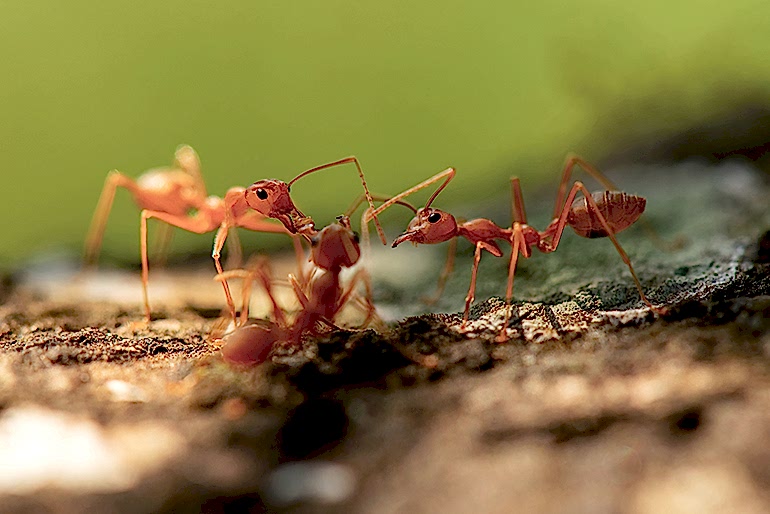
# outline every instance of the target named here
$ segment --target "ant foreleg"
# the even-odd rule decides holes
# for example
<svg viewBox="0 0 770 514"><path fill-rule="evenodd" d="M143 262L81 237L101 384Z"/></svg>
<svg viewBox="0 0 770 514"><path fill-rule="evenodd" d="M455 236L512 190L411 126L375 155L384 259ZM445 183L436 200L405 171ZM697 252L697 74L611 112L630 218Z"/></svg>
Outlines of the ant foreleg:
<svg viewBox="0 0 770 514"><path fill-rule="evenodd" d="M227 259L225 265L228 269L233 269L241 267L243 264L243 251L239 235L237 230L234 230L228 234L228 238L226 243L227 247Z"/></svg>

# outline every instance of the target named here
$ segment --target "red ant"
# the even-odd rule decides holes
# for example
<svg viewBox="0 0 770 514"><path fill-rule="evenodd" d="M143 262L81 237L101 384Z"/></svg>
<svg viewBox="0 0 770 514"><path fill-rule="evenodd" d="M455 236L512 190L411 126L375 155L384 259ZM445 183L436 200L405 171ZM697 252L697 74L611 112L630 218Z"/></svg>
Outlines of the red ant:
<svg viewBox="0 0 770 514"><path fill-rule="evenodd" d="M518 177L511 179L512 195L512 227L506 228L500 227L490 220L481 218L459 223L451 213L430 207L433 201L455 176L455 169L449 168L383 203L379 208L364 213L364 223L397 201L442 179L442 183L410 222L406 231L393 241L393 248L406 241L424 244L433 244L451 240L450 254L439 281L437 297L441 292L453 265L454 253L457 237L464 237L476 246L470 285L466 298L461 331L467 326L470 307L474 299L478 266L483 249L497 257L502 256L502 251L495 241L502 240L512 245L506 293L506 316L497 340L504 340L510 316L514 276L519 254L526 258L530 257L534 246L544 254L556 251L565 227L569 224L578 235L588 238L609 237L631 274L642 301L656 312L665 312L664 308L655 307L646 297L628 256L614 235L630 226L641 216L647 202L644 198L622 192L597 169L580 157L572 155L567 158L557 195L552 221L544 231L538 231L528 225ZM606 191L591 194L580 181L575 181L567 195L567 186L574 165L579 165L604 186ZM583 196L582 201L574 201L579 191Z"/></svg>
<svg viewBox="0 0 770 514"><path fill-rule="evenodd" d="M273 280L265 260L260 261L255 269L229 271L217 276L218 281L237 276L244 278L243 295L244 304L241 313L241 327L225 337L222 352L225 360L237 364L254 365L265 361L275 343L284 341L296 346L300 346L302 337L307 334L319 335L318 325L323 324L336 329L334 319L350 298L358 281L363 281L367 292L365 304L367 312L365 326L374 314L374 307L370 300L370 291L368 279L363 269L356 271L345 291L340 284L340 274L343 268L351 267L359 260L361 253L358 236L351 228L349 217L345 215L337 217L337 222L315 233L311 238L311 260L318 270L307 284L306 292L293 276L289 274L289 279L302 308L290 325L278 304L272 290ZM260 280L271 302L274 321L246 324L251 283L255 275Z"/></svg>
<svg viewBox="0 0 770 514"><path fill-rule="evenodd" d="M207 195L200 168L200 161L195 151L190 146L181 146L175 153L175 168L152 170L139 177L136 181L115 170L108 175L98 203L86 241L85 259L87 263L95 262L99 252L106 223L117 187L128 188L141 210L140 232L143 296L146 320L151 319L148 291L149 269L147 251L147 220L151 218L159 219L169 225L200 234L216 230L212 254L218 275L224 272L219 259L230 228L238 227L259 232L300 234L309 238L314 230L312 220L304 216L294 205L289 195L290 185L300 178L315 171L350 162L355 163L371 208L374 207L358 160L353 156L320 166L302 173L287 184L278 180L265 180L257 182L248 188L234 187L228 190L224 198ZM235 320L235 308L227 281L222 281L230 316ZM294 238L294 247L300 261L303 254L300 243ZM269 222L264 218L277 218L284 226ZM379 223L374 221L382 235Z"/></svg>

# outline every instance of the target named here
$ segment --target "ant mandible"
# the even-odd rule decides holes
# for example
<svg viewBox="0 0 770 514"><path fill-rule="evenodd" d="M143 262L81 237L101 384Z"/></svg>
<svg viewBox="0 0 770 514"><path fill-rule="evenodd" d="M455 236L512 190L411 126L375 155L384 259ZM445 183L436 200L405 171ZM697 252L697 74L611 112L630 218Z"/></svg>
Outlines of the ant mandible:
<svg viewBox="0 0 770 514"><path fill-rule="evenodd" d="M477 272L483 249L500 258L502 252L495 240L502 240L512 245L506 292L506 314L498 340L505 340L508 323L510 318L514 276L519 256L530 258L533 246L545 254L556 250L566 225L570 225L578 235L588 238L609 237L631 274L642 301L655 312L665 312L665 308L654 306L647 298L628 256L614 236L630 226L640 217L646 206L645 198L622 192L596 168L577 155L569 155L566 161L557 194L552 221L545 230L539 231L528 225L519 178L511 178L512 198L512 227L504 228L487 219L481 218L459 223L451 213L430 207L433 201L455 176L455 169L449 168L383 203L375 210L366 212L363 219L365 223L397 201L440 180L444 181L410 222L406 231L393 241L393 248L408 240L416 244L433 244L451 240L450 256L439 280L437 296L442 292L447 277L453 267L454 247L457 237L464 237L476 246L470 285L466 298L461 330L466 329L471 304L474 300ZM581 181L575 181L567 194L567 188L573 168L580 166L608 190L591 194ZM583 194L583 201L575 201L578 192Z"/></svg>

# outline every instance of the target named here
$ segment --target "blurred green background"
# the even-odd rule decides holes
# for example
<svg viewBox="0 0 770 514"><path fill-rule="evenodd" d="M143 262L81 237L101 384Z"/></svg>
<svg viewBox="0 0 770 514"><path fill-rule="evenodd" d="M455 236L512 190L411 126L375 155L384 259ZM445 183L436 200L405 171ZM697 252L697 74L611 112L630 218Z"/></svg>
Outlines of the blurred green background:
<svg viewBox="0 0 770 514"><path fill-rule="evenodd" d="M447 0L441 2L328 0L324 2L211 1L67 1L3 0L0 6L0 170L5 200L0 205L3 226L0 264L16 266L24 256L64 248L79 251L106 174L115 167L134 177L146 169L170 164L177 144L188 143L199 152L210 193L222 195L230 185L247 185L260 178L290 178L306 168L354 153L360 158L373 191L393 194L452 164L459 175L437 205L507 201L507 177L514 173L523 178L525 191L545 183L556 185L563 156L572 149L595 161L641 142L662 140L749 105L764 107L770 100L770 3L763 1L618 2L605 0L517 2L512 1L474 2ZM339 169L309 178L293 190L298 206L324 224L345 209L361 188L352 170ZM105 253L128 262L138 261L138 212L125 191L120 192L106 231ZM177 234L173 251L207 253L213 237Z"/></svg>

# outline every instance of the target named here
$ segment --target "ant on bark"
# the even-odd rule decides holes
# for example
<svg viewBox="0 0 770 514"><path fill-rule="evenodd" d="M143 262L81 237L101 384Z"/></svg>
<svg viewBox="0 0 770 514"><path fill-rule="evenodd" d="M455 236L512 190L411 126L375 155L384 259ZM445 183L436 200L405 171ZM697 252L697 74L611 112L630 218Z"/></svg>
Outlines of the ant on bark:
<svg viewBox="0 0 770 514"><path fill-rule="evenodd" d="M122 187L130 191L141 210L140 233L143 297L146 320L152 320L148 294L149 268L147 249L147 220L153 217L169 225L200 234L217 230L214 240L212 255L218 275L224 272L220 261L221 251L231 228L239 227L258 232L300 234L309 240L315 232L313 221L301 213L294 205L289 194L291 184L315 171L351 162L355 163L371 208L374 208L359 162L354 156L309 169L287 183L279 180L261 180L248 188L238 187L230 188L223 199L216 196L208 196L200 169L200 161L195 151L190 146L181 146L175 151L175 168L150 170L135 180L115 170L108 175L93 217L85 245L85 263L94 263L98 256L108 216L118 187ZM236 317L234 304L227 281L222 282L228 308L232 318ZM305 257L297 238L292 237L299 263ZM265 218L276 218L283 226L268 222ZM168 241L168 234L163 231L162 238ZM379 223L375 220L378 231L383 234ZM237 254L240 254L240 245L236 243Z"/></svg>
<svg viewBox="0 0 770 514"><path fill-rule="evenodd" d="M528 225L519 178L511 178L512 198L512 224L510 228L500 227L490 220L481 218L459 223L451 213L430 207L433 201L455 176L455 169L449 168L392 198L373 210L365 212L363 222L367 223L372 217L379 214L395 202L440 180L445 180L430 197L424 207L417 210L406 231L394 240L392 248L408 240L415 244L434 244L451 240L449 256L445 267L440 276L436 298L440 295L453 266L457 237L464 237L476 246L470 285L466 298L461 331L467 326L470 307L474 299L478 267L483 249L499 258L503 253L495 240L503 240L512 246L506 292L506 315L497 341L506 340L506 331L510 318L514 276L519 256L527 258L531 256L533 246L545 254L556 250L566 225L570 225L578 235L588 238L609 237L631 274L642 301L655 312L666 313L666 308L654 306L646 297L628 256L614 236L630 226L640 217L646 206L646 200L642 197L622 192L596 168L579 156L571 155L566 160L557 194L552 220L545 230L539 231ZM608 190L591 194L581 181L575 181L567 194L567 188L573 168L580 166ZM576 200L577 193L582 193L582 200Z"/></svg>
<svg viewBox="0 0 770 514"><path fill-rule="evenodd" d="M340 276L342 269L351 267L358 262L361 255L358 235L351 229L349 216L338 216L336 222L315 233L311 238L310 259L316 267L304 289L293 275L288 276L301 308L291 325L276 301L272 288L274 282L266 260L262 258L253 269L229 271L218 275L215 279L223 281L229 278L243 278L243 306L241 310L241 326L223 338L224 344L222 351L225 360L237 364L254 365L265 361L273 346L280 340L299 347L304 334L319 335L318 325L322 324L334 329L338 329L334 322L335 317L350 300L359 281L363 282L366 292L364 303L366 314L363 326L367 324L375 314L369 282L364 269L359 269L353 276L345 289L341 286ZM247 323L251 283L255 277L260 281L272 304L273 320Z"/></svg>

